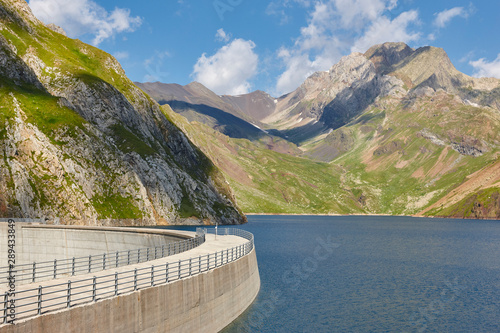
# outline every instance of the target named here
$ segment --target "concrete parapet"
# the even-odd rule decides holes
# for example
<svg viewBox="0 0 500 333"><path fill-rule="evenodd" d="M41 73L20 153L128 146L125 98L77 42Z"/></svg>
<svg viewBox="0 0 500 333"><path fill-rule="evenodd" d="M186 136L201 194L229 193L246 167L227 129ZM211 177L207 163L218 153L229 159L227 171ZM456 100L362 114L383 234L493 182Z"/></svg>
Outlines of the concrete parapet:
<svg viewBox="0 0 500 333"><path fill-rule="evenodd" d="M180 233L159 229L102 227L36 225L22 222L16 222L16 264L24 264L54 260L67 259L92 255L100 255L111 252L165 245L169 243L189 238L191 236L185 236ZM0 253L4 253L7 249L7 223L0 223ZM7 255L0 255L0 267L7 266Z"/></svg>
<svg viewBox="0 0 500 333"><path fill-rule="evenodd" d="M180 267L180 260L188 261L191 275L191 258L199 260L199 273L196 269L193 275L172 282L168 277L160 284L155 286L151 277L151 287L147 286L132 292L125 290L123 294L116 293L104 299L94 298L92 302L71 304L66 309L47 313L40 315L21 317L15 325L7 324L0 325L0 333L12 333L31 332L35 333L110 332L124 333L131 332L218 332L239 316L255 300L260 288L260 279L252 235L248 233L240 236L241 230L237 229L235 234L224 236L206 235L207 241L194 249L150 262L132 265L136 267L179 262ZM27 253L39 251L44 245L56 243L59 250L51 252L47 250L41 254L45 260L48 254L63 253L66 258L74 253L82 253L89 254L89 250L96 250L96 243L107 247L100 248L98 253L131 249L129 247L154 246L163 244L158 242L173 241L194 237L192 232L122 228L29 225L18 223L16 227L20 243L16 246ZM247 248L242 257L236 256L232 262L233 250L243 248ZM132 270L128 265L117 269L117 271ZM207 272L201 269L206 260L201 258L207 258ZM75 246L82 252L71 252L71 246ZM31 286L27 284L25 293L31 293ZM0 240L0 246L6 249L6 244ZM60 286L60 281L54 280L54 284ZM89 288L92 293L92 283ZM155 237L162 237L161 241ZM42 282L48 284L53 282Z"/></svg>
<svg viewBox="0 0 500 333"><path fill-rule="evenodd" d="M61 311L43 315L12 325L2 326L0 333L45 332L57 333L140 332L218 332L239 316L254 300L260 290L260 279L255 251L254 249L249 254L237 260L209 271L181 280L149 288Z"/></svg>

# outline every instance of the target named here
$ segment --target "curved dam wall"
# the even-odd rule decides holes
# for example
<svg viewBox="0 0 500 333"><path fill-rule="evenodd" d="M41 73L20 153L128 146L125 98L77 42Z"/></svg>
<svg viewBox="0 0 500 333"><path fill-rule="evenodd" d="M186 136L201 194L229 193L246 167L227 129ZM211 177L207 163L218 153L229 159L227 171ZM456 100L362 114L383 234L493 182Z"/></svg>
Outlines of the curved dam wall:
<svg viewBox="0 0 500 333"><path fill-rule="evenodd" d="M50 312L41 311L40 315L17 321L15 325L7 324L0 325L0 333L17 333L26 332L41 333L48 332L52 333L83 332L94 333L115 332L119 333L138 332L218 332L228 325L246 310L256 298L260 288L260 279L255 250L253 246L253 237L245 244L245 237L223 236L219 239L211 234L205 243L200 246L173 256L171 260L179 260L175 256L182 257L191 262L190 258L201 259L202 254L226 251L226 261L233 252L228 250L235 244L243 246L251 244L248 254L224 264L220 256L219 261L222 265L194 275L177 280L148 287L85 303L85 302ZM45 231L53 236L49 237L57 244L75 244L82 241L81 251L95 250L94 244L98 238L105 236L100 242L107 245L106 252L117 244L115 250L126 250L130 246L158 245L158 241L175 241L193 237L195 233L161 230L121 228L50 226L23 225L16 224L16 233L25 236L35 235L38 240L46 238L41 236ZM30 243L18 236L15 240L24 242L16 245L25 251L36 251L40 243ZM50 302L59 302L60 298L53 301L44 297L44 308L50 307ZM132 239L135 237L144 239L138 243L131 240L120 244L120 240ZM224 242L224 237L235 237L230 243ZM156 260L162 265L170 256ZM64 228L64 232L55 237L53 231L61 232ZM157 239L151 235L163 236L163 240ZM149 262L136 265L153 265ZM104 248L100 248L98 254L102 253ZM6 243L1 243L0 246L6 247ZM24 289L31 289L30 284ZM56 296L50 293L50 298ZM2 230L1 238L5 235ZM64 283L69 279L63 278ZM39 285L34 283L35 288Z"/></svg>
<svg viewBox="0 0 500 333"><path fill-rule="evenodd" d="M59 226L39 225L21 222L16 222L16 264L24 264L47 261L83 257L91 255L101 255L105 253L165 245L169 243L183 240L190 237L164 230L158 229L134 228L67 226ZM0 225L0 254L7 249L8 226L3 221ZM0 267L7 266L7 256L3 254L0 258Z"/></svg>
<svg viewBox="0 0 500 333"><path fill-rule="evenodd" d="M43 315L14 325L5 326L0 329L2 333L42 332L61 333L76 333L117 332L121 333L136 332L218 332L239 316L255 300L260 288L260 278L254 249L247 255L237 260L207 272L196 275L189 278L145 289L93 303Z"/></svg>

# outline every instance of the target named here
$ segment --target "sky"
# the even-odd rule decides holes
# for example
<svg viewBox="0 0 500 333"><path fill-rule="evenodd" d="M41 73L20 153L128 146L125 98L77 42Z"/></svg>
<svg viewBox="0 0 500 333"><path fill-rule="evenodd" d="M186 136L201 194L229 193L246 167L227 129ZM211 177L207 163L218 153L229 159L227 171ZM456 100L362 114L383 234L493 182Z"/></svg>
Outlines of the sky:
<svg viewBox="0 0 500 333"><path fill-rule="evenodd" d="M355 52L364 52L371 46L385 42L404 42L414 48L429 45L444 48L457 69L466 74L477 77L500 77L500 1L494 0L285 0L142 0L27 0L34 14L45 23L53 23L62 27L71 38L76 38L100 48L116 57L132 81L187 84L197 80L218 94L238 95L260 89L276 97L295 90L311 73L327 70L345 56Z"/></svg>

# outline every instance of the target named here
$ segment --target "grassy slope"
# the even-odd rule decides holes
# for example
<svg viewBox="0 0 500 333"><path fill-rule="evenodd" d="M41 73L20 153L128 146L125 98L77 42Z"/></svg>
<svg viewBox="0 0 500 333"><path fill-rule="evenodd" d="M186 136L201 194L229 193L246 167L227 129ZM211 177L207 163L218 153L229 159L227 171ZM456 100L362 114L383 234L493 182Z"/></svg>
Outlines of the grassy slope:
<svg viewBox="0 0 500 333"><path fill-rule="evenodd" d="M95 82L103 81L110 82L126 96L133 96L127 93L131 84L126 78L115 71L106 67L105 63L110 60L110 55L105 52L76 40L64 37L41 25L34 26L35 34L30 33L25 29L16 23L7 21L4 28L0 32L17 50L17 54L20 58L29 52L34 54L44 62L49 68L44 69L44 74L51 79L60 80L59 85L67 84L68 77L76 77L87 82L91 80ZM3 78L1 83L2 95L12 102L12 96L16 98L21 108L27 117L26 121L34 125L51 140L53 144L62 145L66 142L58 142L55 137L68 137L76 138L83 133L95 138L84 126L86 122L78 113L61 105L58 98L29 84L17 85ZM91 200L100 218L141 218L142 214L131 197L124 196L114 193L110 193L95 197ZM50 188L50 183L38 178L35 170L30 174L31 178L30 184L41 206L58 207L64 210L64 206L59 202L62 198L50 198L47 194L57 192L55 188ZM3 124L11 119L14 114L8 114L10 107L5 107L0 118ZM101 171L108 175L109 179L113 179L112 171L101 165ZM131 133L127 133L123 140L128 141ZM68 185L75 183L71 179L66 179ZM61 79L61 73L65 78Z"/></svg>
<svg viewBox="0 0 500 333"><path fill-rule="evenodd" d="M341 168L332 164L317 162L311 160L278 153L244 139L232 139L202 124L195 122L190 123L183 117L175 113L167 106L163 106L164 111L212 160L224 173L236 195L239 205L245 213L285 213L296 214L307 213L311 214L320 213L365 213L351 192L342 188L340 181Z"/></svg>
<svg viewBox="0 0 500 333"><path fill-rule="evenodd" d="M415 214L434 202L459 185L470 175L497 158L498 147L491 147L481 156L477 157L461 155L451 148L451 142L476 139L487 142L493 142L500 128L500 119L493 111L462 105L444 92L431 97L426 97L416 103L411 107L404 107L387 100L380 103L385 110L374 108L347 126L355 135L357 144L354 149L336 159L332 162L344 166L346 174L346 187L356 188L366 197L367 207L372 212L392 214ZM422 135L424 129L443 141L445 145L438 145Z"/></svg>
<svg viewBox="0 0 500 333"><path fill-rule="evenodd" d="M182 117L167 109L175 122L189 133L192 140L206 152L225 173L234 189L240 205L245 212L280 213L354 213L415 214L430 206L465 181L469 176L497 158L499 149L493 143L487 147L480 142L494 143L500 127L499 118L493 111L464 105L446 93L442 92L430 97L423 97L415 102L403 104L389 98L379 101L377 105L340 130L353 136L354 145L350 150L329 163L323 163L276 153L245 140L233 140L196 122L189 123ZM461 155L451 147L452 142L471 142L484 151L484 155L477 157ZM421 133L430 133L443 142L443 146L435 143ZM436 210L426 213L432 215L450 215L449 213Z"/></svg>
<svg viewBox="0 0 500 333"><path fill-rule="evenodd" d="M116 60L105 52L75 39L71 39L56 33L43 25L34 24L32 33L14 21L3 20L0 34L17 50L13 57L21 58L31 54L42 60L46 67L41 69L44 79L54 88L71 85L78 81L97 87L103 84L111 85L124 95L131 104L136 105L147 102L156 103L146 95L146 100L137 100L136 95L141 92L127 77ZM0 140L5 139L6 135L5 125L10 124L15 116L12 96L16 98L22 111L26 116L25 121L34 125L56 145L62 146L67 143L58 141L59 138L71 138L77 140L83 135L95 140L97 146L101 146L101 139L87 129L87 121L76 112L62 105L60 99L28 83L17 84L0 76ZM101 218L143 218L138 201L125 193L116 192L116 188L110 187L108 191L87 199ZM33 159L34 167L30 177L30 184L36 196L35 200L42 206L55 207L65 215L73 217L65 208L68 204L60 195L60 191L52 186L51 182L36 176L41 167L37 160ZM154 154L160 149L167 148L153 146L123 126L117 124L109 128L118 148L123 153L136 152L143 157ZM200 172L205 180L209 175L223 195L230 192L220 173L207 158L200 154L196 172L192 175L195 179ZM118 176L106 164L95 161L84 161L79 155L65 157L73 160L85 168L88 163L94 163L93 167L111 184ZM69 176L64 181L66 189L75 192L75 197L85 197L85 193L77 186L73 186L77 181ZM183 200L179 209L182 218L196 215L192 203ZM9 180L6 192L15 193L16 188L13 182ZM119 159L112 151L106 151L106 159ZM179 166L189 172L188 167ZM0 198L0 202L5 202L6 198ZM229 207L218 207L220 211ZM16 201L9 204L16 206ZM8 165L9 161L3 161Z"/></svg>

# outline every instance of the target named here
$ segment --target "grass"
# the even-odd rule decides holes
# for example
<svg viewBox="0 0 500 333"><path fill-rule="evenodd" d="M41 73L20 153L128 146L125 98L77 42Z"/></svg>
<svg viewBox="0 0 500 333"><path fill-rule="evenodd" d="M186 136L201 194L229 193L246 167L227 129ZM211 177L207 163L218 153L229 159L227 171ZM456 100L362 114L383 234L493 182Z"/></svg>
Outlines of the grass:
<svg viewBox="0 0 500 333"><path fill-rule="evenodd" d="M449 147L454 135L467 135L487 139L500 127L498 123L491 124L492 115L483 109L453 104L452 96L442 95L434 99L424 98L411 110L399 104L392 104L390 99L382 100L390 106L373 109L346 125L354 140L353 147L339 156L329 164L278 153L259 147L257 143L241 139L231 139L196 122L189 123L181 117L170 116L176 123L187 132L193 142L200 146L223 171L235 193L240 206L246 213L362 213L415 214L434 202L464 181L467 176L481 168L493 158L493 151L480 157L463 156ZM436 135L447 143L447 148L435 144L418 134L425 128ZM380 154L369 154L369 150L376 152L378 147ZM485 131L489 123L491 131Z"/></svg>
<svg viewBox="0 0 500 333"><path fill-rule="evenodd" d="M470 195L453 205L442 209L436 208L429 212L430 215L441 217L442 216L456 216L470 218L482 217L485 218L500 218L500 187L493 187L491 188L480 190L475 193ZM485 211L487 215L477 216L478 211Z"/></svg>
<svg viewBox="0 0 500 333"><path fill-rule="evenodd" d="M181 218L200 217L200 214L189 197L188 195L184 195L181 202L179 210L179 215Z"/></svg>
<svg viewBox="0 0 500 333"><path fill-rule="evenodd" d="M136 205L136 203L133 198L129 196L125 196L117 193L108 193L104 195L94 195L91 200L93 206L101 219L107 218L120 219L138 219L144 217L141 211Z"/></svg>
<svg viewBox="0 0 500 333"><path fill-rule="evenodd" d="M138 153L142 158L153 155L157 152L147 144L136 135L127 129L122 125L117 123L110 127L112 134L116 141L117 146L121 151L125 153L134 152Z"/></svg>

